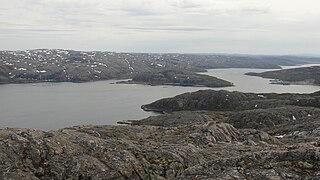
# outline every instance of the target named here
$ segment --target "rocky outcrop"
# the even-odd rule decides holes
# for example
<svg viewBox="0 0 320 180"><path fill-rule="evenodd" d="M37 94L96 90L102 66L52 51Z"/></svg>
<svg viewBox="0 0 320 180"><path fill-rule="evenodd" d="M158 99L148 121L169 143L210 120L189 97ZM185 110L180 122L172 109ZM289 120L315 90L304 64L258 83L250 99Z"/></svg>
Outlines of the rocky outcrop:
<svg viewBox="0 0 320 180"><path fill-rule="evenodd" d="M225 179L229 178L240 179L269 179L312 178L319 178L319 148L317 144L311 143L298 144L294 145L283 142L263 131L252 129L238 129L230 124L216 121L210 116L187 112L180 115L182 119L191 116L195 118L196 123L173 122L171 125L167 124L145 125L153 123L143 120L139 125L121 126L82 126L67 128L57 131L46 132L28 129L14 129L6 128L0 130L0 179L7 179L198 179ZM155 116L153 121L157 121Z"/></svg>
<svg viewBox="0 0 320 180"><path fill-rule="evenodd" d="M301 122L305 123L311 120L320 118L320 109L316 108L301 107L293 106L288 106L284 107L264 109L244 110L246 111L235 112L228 114L230 118L226 121L238 128L249 128L266 130L281 124L289 123L294 124L301 123Z"/></svg>
<svg viewBox="0 0 320 180"><path fill-rule="evenodd" d="M235 111L255 109L264 109L280 107L291 105L297 106L314 107L320 107L320 97L319 93L309 94L277 94L273 93L261 94L247 93L235 92L231 92L223 90L219 91L209 90L202 90L190 93L186 93L176 96L172 98L168 98L162 99L146 105L142 105L141 108L147 111L164 112L168 112L188 110L198 110L221 111Z"/></svg>
<svg viewBox="0 0 320 180"><path fill-rule="evenodd" d="M271 99L266 99L264 95L259 95L251 93L232 92L226 91L201 90L196 92L191 93L187 93L171 98L162 99L147 105L143 105L142 109L146 110L155 111L163 111L168 112L186 110L201 110L224 111L231 111L242 110L266 107L276 107L288 103L286 99L280 100Z"/></svg>
<svg viewBox="0 0 320 180"><path fill-rule="evenodd" d="M203 113L200 113L192 111L185 111L181 112L173 112L173 113L156 116L151 116L147 118L141 120L127 121L126 124L135 125L142 125L155 126L170 127L174 127L184 125L191 125L202 124L215 121L213 120L215 119L219 119L220 121L224 117L222 116L217 115L217 117L213 119L212 116L209 116Z"/></svg>
<svg viewBox="0 0 320 180"><path fill-rule="evenodd" d="M318 170L319 166L319 154L316 149L310 148L301 148L296 150L272 151L266 151L248 154L234 158L228 158L211 161L202 165L199 165L186 169L184 173L180 179L271 179L318 179L320 175Z"/></svg>
<svg viewBox="0 0 320 180"><path fill-rule="evenodd" d="M262 130L280 138L294 138L302 142L307 142L315 141L319 139L317 135L319 131L317 128L320 124L320 109L320 99L319 92L308 94L277 94L273 93L265 94L259 94L208 90L204 90L191 93L187 93L171 98L163 99L147 105L142 106L143 109L161 112L175 112L171 114L186 114L183 111L189 110L194 111L207 110L201 113L216 120L218 116L218 119L223 122L232 124L235 128L246 129L246 128L253 129ZM157 125L154 123L150 123L151 118L147 118L138 123L148 123L153 125ZM170 118L178 115L168 115L167 119L172 122L176 122L177 118ZM159 123L168 124L168 120L163 122L160 120L156 122ZM191 123L192 120L187 120L186 123Z"/></svg>
<svg viewBox="0 0 320 180"><path fill-rule="evenodd" d="M237 156L239 155L237 148L245 148L257 151L267 148L275 148L278 143L271 136L259 147L249 145L245 142L251 141L257 144L261 143L246 133L238 130L231 125L223 123L213 122L195 125L170 127L140 126L87 126L68 128L57 131L46 132L27 129L0 129L0 155L1 159L0 170L0 179L96 179L153 179L166 178L168 179L177 178L184 175L186 169L209 161L217 158ZM228 148L234 153L225 153L216 149Z"/></svg>

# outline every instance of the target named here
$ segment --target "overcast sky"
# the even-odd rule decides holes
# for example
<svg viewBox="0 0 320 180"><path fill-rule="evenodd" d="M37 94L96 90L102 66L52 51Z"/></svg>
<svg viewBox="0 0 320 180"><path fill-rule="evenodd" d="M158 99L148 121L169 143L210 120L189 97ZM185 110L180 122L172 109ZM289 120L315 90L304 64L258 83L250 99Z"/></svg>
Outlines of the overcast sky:
<svg viewBox="0 0 320 180"><path fill-rule="evenodd" d="M5 50L44 48L58 48L82 50L92 50L138 52L144 52L227 53L274 54L320 54L320 0L314 0L0 0L0 49Z"/></svg>

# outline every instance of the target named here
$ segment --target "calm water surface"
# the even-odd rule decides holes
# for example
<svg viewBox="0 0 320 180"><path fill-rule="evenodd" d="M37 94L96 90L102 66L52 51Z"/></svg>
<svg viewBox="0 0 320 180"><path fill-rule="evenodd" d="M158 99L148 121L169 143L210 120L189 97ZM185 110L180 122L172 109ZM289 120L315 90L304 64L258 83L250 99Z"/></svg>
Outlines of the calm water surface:
<svg viewBox="0 0 320 180"><path fill-rule="evenodd" d="M221 89L232 91L263 93L275 92L276 93L311 93L320 90L320 86L306 85L285 85L269 84L270 79L260 78L262 77L248 76L244 73L251 72L261 72L277 70L279 69L268 70L262 69L233 68L228 69L211 69L207 72L201 74L206 74L224 79L234 83L235 85L234 87L222 88ZM290 66L282 66L283 69L288 69L300 67L320 66L320 64L306 64L308 65Z"/></svg>
<svg viewBox="0 0 320 180"><path fill-rule="evenodd" d="M88 124L93 124L97 125L106 124L114 124L118 121L132 119L140 119L154 114L142 111L139 107L143 104L149 103L161 98L174 96L186 92L190 92L208 88L181 87L159 86L128 85L124 84L110 84L117 81L104 81L78 84L72 83L50 83L28 84L12 84L0 86L0 127L22 127L46 130L57 129L70 126ZM213 75L233 82L236 86L227 88L214 88L217 90L223 89L232 91L253 92L283 92L306 93L314 92L320 90L320 86L312 86L292 85L288 86L278 85L270 85L268 79L243 75L247 72L262 72L267 70L255 69L216 69L210 70L205 74Z"/></svg>
<svg viewBox="0 0 320 180"><path fill-rule="evenodd" d="M25 127L46 130L54 129L83 124L116 124L117 121L132 119L138 119L152 115L153 113L141 111L140 106L158 99L175 95L185 92L198 90L202 88L186 88L176 87L154 86L133 85L119 84L109 84L117 81L98 81L100 82L82 83L41 83L33 85L31 84L13 84L0 86L0 127Z"/></svg>

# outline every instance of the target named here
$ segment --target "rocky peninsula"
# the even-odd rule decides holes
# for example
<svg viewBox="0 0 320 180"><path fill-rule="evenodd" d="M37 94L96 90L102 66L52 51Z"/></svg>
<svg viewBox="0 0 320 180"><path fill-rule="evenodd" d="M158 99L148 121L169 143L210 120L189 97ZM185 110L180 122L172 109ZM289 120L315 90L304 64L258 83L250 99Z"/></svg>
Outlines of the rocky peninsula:
<svg viewBox="0 0 320 180"><path fill-rule="evenodd" d="M303 84L320 85L320 66L314 66L312 67L305 67L301 68L287 69L276 71L269 71L261 73L246 73L246 75L257 76L265 78L274 79L278 79L284 82L288 82L290 84Z"/></svg>

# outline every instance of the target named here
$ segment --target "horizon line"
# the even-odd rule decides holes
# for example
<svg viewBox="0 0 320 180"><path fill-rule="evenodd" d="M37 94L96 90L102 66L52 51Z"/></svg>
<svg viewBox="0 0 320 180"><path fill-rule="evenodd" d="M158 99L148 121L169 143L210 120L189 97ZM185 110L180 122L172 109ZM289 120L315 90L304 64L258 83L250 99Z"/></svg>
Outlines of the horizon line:
<svg viewBox="0 0 320 180"><path fill-rule="evenodd" d="M0 49L0 53L2 51L26 51L45 50L66 50L70 51L89 52L104 52L123 53L142 54L179 54L198 55L222 55L241 56L293 56L300 57L298 56L307 57L311 57L320 58L320 54L309 53L295 54L289 54L285 53L281 54L263 54L245 53L241 53L217 52L151 52L131 51L123 51L103 50L83 50L68 48L35 48L31 49L20 49L12 50Z"/></svg>

